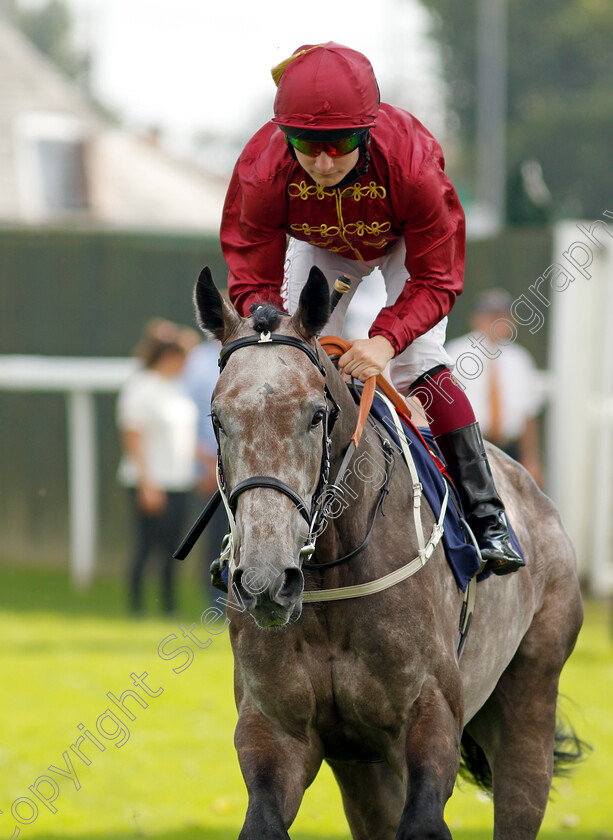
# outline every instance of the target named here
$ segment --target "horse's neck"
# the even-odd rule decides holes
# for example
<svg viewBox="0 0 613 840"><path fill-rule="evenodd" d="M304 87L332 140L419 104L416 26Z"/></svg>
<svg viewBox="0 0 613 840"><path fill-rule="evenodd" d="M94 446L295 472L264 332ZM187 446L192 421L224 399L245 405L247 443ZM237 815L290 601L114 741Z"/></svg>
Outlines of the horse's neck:
<svg viewBox="0 0 613 840"><path fill-rule="evenodd" d="M367 475L379 470L378 477L384 477L389 467L379 437L367 423L356 450L352 438L358 419L358 408L348 387L332 363L326 359L328 387L341 410L332 435L330 483L340 485L343 491L342 503L336 509L336 514L329 518L327 528L318 540L317 553L321 561L334 560L356 547L364 537L374 512L374 507L380 495L382 481L368 480ZM343 472L344 458L348 450L354 454Z"/></svg>
<svg viewBox="0 0 613 840"><path fill-rule="evenodd" d="M327 384L340 409L339 414L332 437L332 461L341 460L345 453L347 446L356 427L358 416L358 408L346 384L330 359L326 357L324 364L327 370Z"/></svg>

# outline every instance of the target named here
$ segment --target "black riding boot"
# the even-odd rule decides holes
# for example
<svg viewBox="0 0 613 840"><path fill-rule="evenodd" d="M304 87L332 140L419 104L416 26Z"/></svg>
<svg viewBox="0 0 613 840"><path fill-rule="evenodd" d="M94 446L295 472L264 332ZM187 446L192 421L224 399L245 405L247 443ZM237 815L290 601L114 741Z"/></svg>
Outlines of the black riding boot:
<svg viewBox="0 0 613 840"><path fill-rule="evenodd" d="M436 437L436 441L442 453L457 488L467 521L474 534L481 551L482 559L487 562L486 568L499 575L510 574L525 565L524 561L511 546L505 509L495 487L478 422Z"/></svg>

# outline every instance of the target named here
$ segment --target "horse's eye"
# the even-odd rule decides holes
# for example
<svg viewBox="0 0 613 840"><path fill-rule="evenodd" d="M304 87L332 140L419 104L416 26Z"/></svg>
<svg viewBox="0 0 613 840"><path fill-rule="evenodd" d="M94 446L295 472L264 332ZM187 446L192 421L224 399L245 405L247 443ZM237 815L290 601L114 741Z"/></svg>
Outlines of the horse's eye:
<svg viewBox="0 0 613 840"><path fill-rule="evenodd" d="M325 414L323 410L319 408L314 414L311 421L311 428L314 428L321 424L323 420Z"/></svg>
<svg viewBox="0 0 613 840"><path fill-rule="evenodd" d="M215 413L211 413L211 419L213 426L217 429L222 432L224 431L222 426L217 415Z"/></svg>

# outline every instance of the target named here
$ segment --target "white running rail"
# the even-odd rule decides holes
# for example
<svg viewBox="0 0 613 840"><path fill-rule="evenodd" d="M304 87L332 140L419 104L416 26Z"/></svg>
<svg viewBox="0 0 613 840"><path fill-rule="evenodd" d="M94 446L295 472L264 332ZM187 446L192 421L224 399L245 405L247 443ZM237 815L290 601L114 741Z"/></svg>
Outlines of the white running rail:
<svg viewBox="0 0 613 840"><path fill-rule="evenodd" d="M96 421L94 396L95 392L117 392L136 365L136 360L128 358L91 358L6 355L0 357L0 390L19 392L44 392L63 393L66 398L68 431L69 519L71 577L77 586L85 587L90 583L95 569L98 531Z"/></svg>

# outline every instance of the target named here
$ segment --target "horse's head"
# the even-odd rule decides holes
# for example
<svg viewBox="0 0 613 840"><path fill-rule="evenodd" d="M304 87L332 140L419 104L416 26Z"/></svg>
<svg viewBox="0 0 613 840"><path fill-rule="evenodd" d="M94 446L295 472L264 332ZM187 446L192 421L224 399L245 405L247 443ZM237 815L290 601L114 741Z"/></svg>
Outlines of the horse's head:
<svg viewBox="0 0 613 840"><path fill-rule="evenodd" d="M222 342L222 369L212 401L211 416L217 433L227 494L236 516L236 568L233 575L233 590L260 627L282 626L300 616L304 581L301 566L301 552L307 540L314 496L320 488L324 442L330 405L326 397L325 380L315 355L303 350L305 345L315 350L315 338L329 317L329 294L326 278L314 267L303 290L296 313L290 319L268 305L244 319L220 295L207 268L201 273L194 295L199 324ZM268 334L289 339L289 344L264 341ZM299 340L303 348L290 344Z"/></svg>

